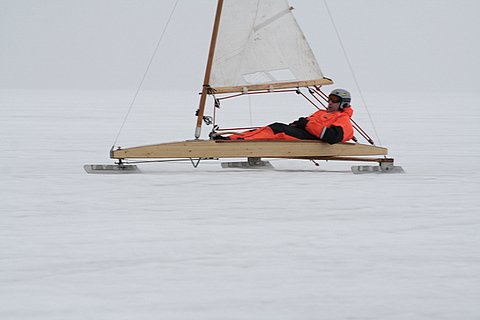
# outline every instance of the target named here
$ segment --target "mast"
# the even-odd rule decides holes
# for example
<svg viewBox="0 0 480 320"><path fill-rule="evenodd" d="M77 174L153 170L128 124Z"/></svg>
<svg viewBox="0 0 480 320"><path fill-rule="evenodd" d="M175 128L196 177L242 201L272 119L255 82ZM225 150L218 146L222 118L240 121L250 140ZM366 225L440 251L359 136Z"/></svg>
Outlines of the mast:
<svg viewBox="0 0 480 320"><path fill-rule="evenodd" d="M209 52L205 74L203 85L198 112L195 133L195 138L198 139L201 134L201 130L206 101L210 79L210 77L215 49L217 38L220 21L221 14L224 0L218 0L216 13L211 40Z"/></svg>

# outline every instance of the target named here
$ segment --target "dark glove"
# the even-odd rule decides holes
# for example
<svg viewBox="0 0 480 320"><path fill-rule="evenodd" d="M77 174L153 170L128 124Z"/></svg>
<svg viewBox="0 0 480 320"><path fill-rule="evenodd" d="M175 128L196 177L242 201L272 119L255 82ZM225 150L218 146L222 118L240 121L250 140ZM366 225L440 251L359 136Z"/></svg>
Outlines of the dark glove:
<svg viewBox="0 0 480 320"><path fill-rule="evenodd" d="M308 122L308 119L304 117L299 118L296 122L296 127L301 129L305 129L306 126Z"/></svg>

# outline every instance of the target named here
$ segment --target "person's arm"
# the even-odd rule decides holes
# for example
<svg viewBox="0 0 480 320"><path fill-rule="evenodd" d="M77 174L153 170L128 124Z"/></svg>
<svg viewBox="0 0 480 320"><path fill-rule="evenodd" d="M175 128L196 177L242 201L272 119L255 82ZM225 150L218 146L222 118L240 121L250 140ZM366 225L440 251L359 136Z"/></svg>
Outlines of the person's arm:
<svg viewBox="0 0 480 320"><path fill-rule="evenodd" d="M353 134L349 132L354 130L351 128L350 117L346 114L342 114L337 117L333 123L330 121L325 121L324 117L319 117L312 119L307 123L306 130L315 136L319 137L319 139L330 144L333 144L344 141L349 140ZM331 124L328 126L325 125L326 122Z"/></svg>
<svg viewBox="0 0 480 320"><path fill-rule="evenodd" d="M330 144L334 144L342 141L344 136L344 132L342 127L340 126L331 125L330 127L324 127L320 135L320 140L321 140Z"/></svg>
<svg viewBox="0 0 480 320"><path fill-rule="evenodd" d="M306 126L308 122L308 119L304 117L302 117L297 120L289 124L290 125L301 129L305 129Z"/></svg>

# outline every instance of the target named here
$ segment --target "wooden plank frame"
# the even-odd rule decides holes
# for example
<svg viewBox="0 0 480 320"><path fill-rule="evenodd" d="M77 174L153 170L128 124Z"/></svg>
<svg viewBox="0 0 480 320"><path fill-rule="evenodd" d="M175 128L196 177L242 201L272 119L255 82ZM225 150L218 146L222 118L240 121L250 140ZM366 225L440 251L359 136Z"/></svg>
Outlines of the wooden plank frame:
<svg viewBox="0 0 480 320"><path fill-rule="evenodd" d="M388 152L387 148L355 143L342 143L331 145L320 141L312 140L286 141L239 141L217 140L188 140L186 141L165 143L112 150L111 153L111 158L116 159L162 159L185 158L246 158L250 157L267 158L282 158L293 159L330 160L369 161L378 161L375 159L371 159L351 158L354 157L377 156L385 156Z"/></svg>

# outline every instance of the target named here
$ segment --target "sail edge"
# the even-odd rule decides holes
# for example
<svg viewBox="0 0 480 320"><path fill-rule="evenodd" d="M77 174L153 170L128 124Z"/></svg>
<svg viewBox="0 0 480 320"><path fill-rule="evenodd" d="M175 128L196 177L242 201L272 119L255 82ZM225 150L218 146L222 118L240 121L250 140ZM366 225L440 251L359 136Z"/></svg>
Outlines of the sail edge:
<svg viewBox="0 0 480 320"><path fill-rule="evenodd" d="M316 86L329 85L333 84L333 80L326 78L321 79L302 81L283 82L275 83L260 84L239 86L213 87L209 88L209 94L216 94L229 93L240 92L244 93L254 91L269 90L269 91L281 89L287 89L305 87Z"/></svg>

